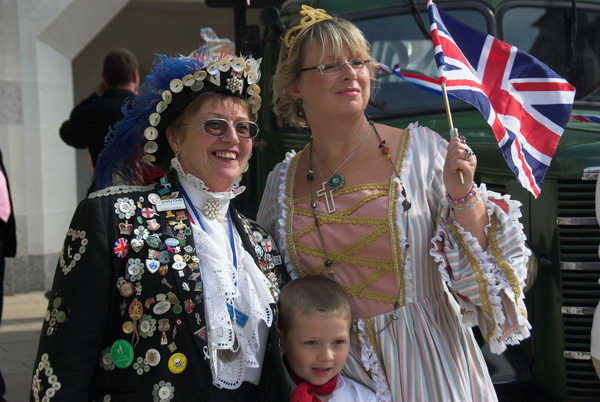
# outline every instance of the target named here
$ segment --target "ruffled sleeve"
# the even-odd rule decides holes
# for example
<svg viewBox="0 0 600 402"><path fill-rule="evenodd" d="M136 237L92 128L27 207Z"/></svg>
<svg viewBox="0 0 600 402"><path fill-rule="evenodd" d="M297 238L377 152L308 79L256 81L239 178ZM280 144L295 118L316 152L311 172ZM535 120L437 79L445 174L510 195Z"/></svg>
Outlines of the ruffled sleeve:
<svg viewBox="0 0 600 402"><path fill-rule="evenodd" d="M445 191L442 183L432 185L438 205L436 227L431 254L439 265L439 271L459 303L465 324L472 326L479 325L481 332L490 346L491 351L498 354L503 352L508 344L515 344L529 336L530 325L527 319L523 288L527 273L526 265L531 252L526 246L522 225L519 221L521 203L511 199L506 195L487 190L484 183L479 186L480 195L486 206L489 222L485 229L488 239L488 248L483 251L476 238L466 231L453 217L453 213L444 197ZM439 146L435 164L443 166L447 145L443 139ZM442 174L440 170L438 176L440 182Z"/></svg>
<svg viewBox="0 0 600 402"><path fill-rule="evenodd" d="M269 173L257 215L257 222L267 230L274 238L280 251L284 263L292 279L296 277L294 270L291 264L287 248L285 219L287 215L288 200L286 196L286 192L288 177L288 171L292 160L297 153L293 150L286 153L284 160L276 165L273 170Z"/></svg>

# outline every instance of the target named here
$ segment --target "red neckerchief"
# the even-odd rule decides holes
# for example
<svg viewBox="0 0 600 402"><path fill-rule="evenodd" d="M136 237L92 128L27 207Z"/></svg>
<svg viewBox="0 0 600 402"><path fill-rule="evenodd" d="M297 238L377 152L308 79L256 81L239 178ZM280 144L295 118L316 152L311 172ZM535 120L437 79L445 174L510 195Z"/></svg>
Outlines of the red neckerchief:
<svg viewBox="0 0 600 402"><path fill-rule="evenodd" d="M291 377L297 385L296 389L292 393L290 402L318 402L322 401L315 395L330 395L335 389L339 375L338 374L322 385L314 385L309 383L297 375L288 367L288 371Z"/></svg>

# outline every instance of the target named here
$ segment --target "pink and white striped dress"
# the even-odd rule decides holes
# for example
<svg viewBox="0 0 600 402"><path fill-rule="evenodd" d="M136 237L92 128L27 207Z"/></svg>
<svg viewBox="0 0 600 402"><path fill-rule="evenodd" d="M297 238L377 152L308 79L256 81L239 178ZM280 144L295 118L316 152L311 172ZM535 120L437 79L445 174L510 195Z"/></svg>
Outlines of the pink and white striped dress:
<svg viewBox="0 0 600 402"><path fill-rule="evenodd" d="M501 353L508 344L516 343L530 334L522 289L526 275L526 263L529 255L521 225L518 221L520 204L480 186L480 192L490 216L490 225L486 228L489 242L488 250L482 250L477 240L454 221L445 199L442 171L448 143L432 130L412 124L405 132L396 163L401 178L393 176L387 184L370 183L342 188L334 193L337 212L328 215L322 201L318 203L321 230L327 249L327 254L322 248L310 209L310 197L293 199L294 178L300 154L291 153L270 172L257 220L274 235L292 277L328 273L323 261L327 256L334 261L335 278L350 296L354 320L351 352L343 374L375 391L379 401L493 401L497 400L485 362L469 327L478 324L493 353ZM412 206L407 212L402 207L401 185Z"/></svg>

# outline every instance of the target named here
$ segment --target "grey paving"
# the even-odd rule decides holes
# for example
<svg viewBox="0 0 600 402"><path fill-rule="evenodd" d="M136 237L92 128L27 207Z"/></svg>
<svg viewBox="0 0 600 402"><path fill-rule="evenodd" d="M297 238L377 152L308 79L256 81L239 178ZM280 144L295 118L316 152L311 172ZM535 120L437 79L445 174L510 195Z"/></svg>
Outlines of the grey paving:
<svg viewBox="0 0 600 402"><path fill-rule="evenodd" d="M0 369L6 382L7 390L5 398L8 402L25 402L29 400L29 392L34 361L43 320L47 305L47 300L42 292L31 292L4 297L4 305L3 318L0 327Z"/></svg>

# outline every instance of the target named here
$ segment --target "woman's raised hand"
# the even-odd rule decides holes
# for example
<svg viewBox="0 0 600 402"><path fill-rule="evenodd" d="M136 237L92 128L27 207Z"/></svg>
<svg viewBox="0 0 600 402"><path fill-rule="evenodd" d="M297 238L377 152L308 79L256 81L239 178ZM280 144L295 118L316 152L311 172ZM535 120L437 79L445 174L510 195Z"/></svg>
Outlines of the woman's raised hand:
<svg viewBox="0 0 600 402"><path fill-rule="evenodd" d="M467 144L463 137L455 137L450 140L445 161L443 172L443 178L447 193L454 199L459 199L468 194L471 189L477 162L476 156ZM464 183L461 183L460 173L462 172L464 179Z"/></svg>

